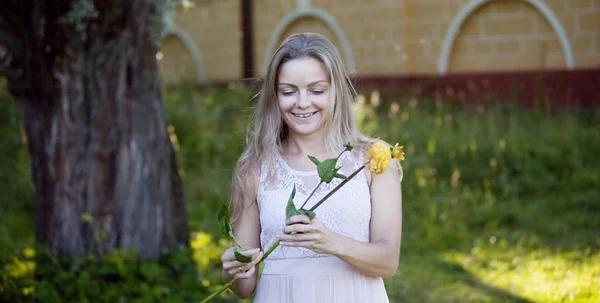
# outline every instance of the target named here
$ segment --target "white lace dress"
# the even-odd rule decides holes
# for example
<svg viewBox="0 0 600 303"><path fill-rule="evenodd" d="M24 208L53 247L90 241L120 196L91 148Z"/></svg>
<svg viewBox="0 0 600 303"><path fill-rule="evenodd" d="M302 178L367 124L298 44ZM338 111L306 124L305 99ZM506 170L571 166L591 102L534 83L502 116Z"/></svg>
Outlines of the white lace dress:
<svg viewBox="0 0 600 303"><path fill-rule="evenodd" d="M312 303L341 302L345 303L360 302L370 303L389 302L382 278L364 275L351 265L336 257L330 255L318 254L305 248L285 247L280 245L266 258L253 303L276 302L280 303L293 302ZM284 160L281 155L277 153L275 167L270 169L263 165L260 174L260 182L257 199L260 211L261 235L261 247L265 252L276 242L284 227L286 204L295 183L297 192L294 201L298 209L318 183L319 179L316 170L308 172L293 169ZM361 172L334 194L316 210L316 217L333 232L364 242L368 242L370 233L371 199L365 173ZM362 165L364 156L357 151L343 153L338 162L338 166L343 164L341 171L346 177ZM311 198L305 208L310 208L342 180L336 178L329 184L323 184Z"/></svg>

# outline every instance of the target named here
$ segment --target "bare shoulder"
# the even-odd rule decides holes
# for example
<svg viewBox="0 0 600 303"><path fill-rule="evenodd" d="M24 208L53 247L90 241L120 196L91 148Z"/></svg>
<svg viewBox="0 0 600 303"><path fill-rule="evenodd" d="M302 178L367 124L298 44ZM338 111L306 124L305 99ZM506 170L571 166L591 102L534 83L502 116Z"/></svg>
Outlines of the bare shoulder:
<svg viewBox="0 0 600 303"><path fill-rule="evenodd" d="M373 173L369 169L365 169L365 173L369 187L373 185L374 180L389 179L393 179L399 175L397 174L401 171L401 167L399 161L395 159L391 159L389 163L388 169L383 173L378 175ZM360 150L365 160L368 161L368 151L371 146L376 143L382 144L391 149L393 146L388 142L379 138L370 138L370 142L366 145ZM393 175L396 174L396 176Z"/></svg>

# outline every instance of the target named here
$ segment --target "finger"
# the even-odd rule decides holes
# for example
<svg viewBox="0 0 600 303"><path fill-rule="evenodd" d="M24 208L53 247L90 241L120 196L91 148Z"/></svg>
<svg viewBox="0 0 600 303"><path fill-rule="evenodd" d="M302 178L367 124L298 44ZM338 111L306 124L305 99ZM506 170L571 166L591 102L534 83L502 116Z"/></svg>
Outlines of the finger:
<svg viewBox="0 0 600 303"><path fill-rule="evenodd" d="M279 238L282 242L291 241L295 242L302 241L308 241L315 240L316 238L316 234L312 233L297 233L295 234L284 234L279 237Z"/></svg>
<svg viewBox="0 0 600 303"><path fill-rule="evenodd" d="M223 264L223 268L227 270L231 270L230 269L239 271L239 268L242 268L242 271L245 271L253 267L260 262L261 259L263 255L263 252L259 250L256 254L252 256L252 261L247 263L240 262L235 260L234 261L230 261Z"/></svg>
<svg viewBox="0 0 600 303"><path fill-rule="evenodd" d="M254 258L252 259L254 259L258 258L259 254L261 257L264 253L261 249L257 249L255 253L254 253L252 257Z"/></svg>
<svg viewBox="0 0 600 303"><path fill-rule="evenodd" d="M227 269L227 273L231 276L234 276L238 274L243 273L243 269L242 271L241 267L236 267L232 268L228 270Z"/></svg>
<svg viewBox="0 0 600 303"><path fill-rule="evenodd" d="M283 234L300 233L307 233L312 231L313 230L313 226L309 224L292 224L294 225L289 225L285 226L283 232L285 233Z"/></svg>
<svg viewBox="0 0 600 303"><path fill-rule="evenodd" d="M243 255L252 259L261 252L259 248L253 248L255 249L240 250L239 253ZM231 261L229 262L237 261L237 258L236 258L234 253L232 251L232 257L225 261ZM242 265L244 265L250 262L242 262L241 266ZM235 264L235 265L240 266L240 265Z"/></svg>
<svg viewBox="0 0 600 303"><path fill-rule="evenodd" d="M254 266L260 262L264 254L262 251L260 252L255 256L253 260L248 266L254 267L252 266Z"/></svg>
<svg viewBox="0 0 600 303"><path fill-rule="evenodd" d="M251 267L259 261L260 261L260 255L261 257L263 253L260 249L256 249L256 251L251 255L249 256L253 259L251 261L246 264L246 265L248 268Z"/></svg>
<svg viewBox="0 0 600 303"><path fill-rule="evenodd" d="M287 242L281 242L281 245L289 247L302 247L310 249L311 248L314 246L314 241L289 241Z"/></svg>
<svg viewBox="0 0 600 303"><path fill-rule="evenodd" d="M254 248L252 249L240 250L239 252L243 255L249 257L253 257L260 252L260 249L258 248ZM235 259L235 254L234 257Z"/></svg>
<svg viewBox="0 0 600 303"><path fill-rule="evenodd" d="M225 252L221 255L221 259L222 263L224 263L230 261L236 260L236 258L234 252L235 248L231 247L224 251ZM250 249L242 250L239 252L243 255L247 256L252 257L260 252L260 248L254 248Z"/></svg>
<svg viewBox="0 0 600 303"><path fill-rule="evenodd" d="M246 263L244 263L237 261L233 260L235 261L231 261L223 263L223 268L227 270L231 269L235 269L246 265Z"/></svg>
<svg viewBox="0 0 600 303"><path fill-rule="evenodd" d="M233 248L229 248L225 250L221 256L221 261L224 263L228 261L234 260L235 259L233 251Z"/></svg>
<svg viewBox="0 0 600 303"><path fill-rule="evenodd" d="M255 272L255 267L253 267L247 271L236 274L234 277L240 279L246 279L251 277Z"/></svg>
<svg viewBox="0 0 600 303"><path fill-rule="evenodd" d="M260 253L256 255L254 259L250 262L241 266L241 270L243 271L247 271L256 266L260 261L262 257L262 252L260 252Z"/></svg>
<svg viewBox="0 0 600 303"><path fill-rule="evenodd" d="M251 264L252 261L247 263L236 261L235 260L233 261L227 262L223 264L223 268L226 270L232 269L245 268L246 270L254 265Z"/></svg>
<svg viewBox="0 0 600 303"><path fill-rule="evenodd" d="M228 269L227 272L230 274L228 275L234 276L240 274L241 274L252 268L254 268L254 266L250 267L247 266L247 264L241 263L238 262L239 266L233 267Z"/></svg>
<svg viewBox="0 0 600 303"><path fill-rule="evenodd" d="M302 224L309 224L311 223L310 218L306 215L297 215L289 218L286 222L288 225L301 223Z"/></svg>

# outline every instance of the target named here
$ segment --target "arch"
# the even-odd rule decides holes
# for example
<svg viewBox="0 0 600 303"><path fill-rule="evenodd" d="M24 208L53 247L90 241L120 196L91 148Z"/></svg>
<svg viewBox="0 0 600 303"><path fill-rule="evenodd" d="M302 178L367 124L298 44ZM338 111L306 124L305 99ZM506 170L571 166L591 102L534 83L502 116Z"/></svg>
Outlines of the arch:
<svg viewBox="0 0 600 303"><path fill-rule="evenodd" d="M451 51L455 40L459 33L460 29L468 17L480 7L493 0L472 0L464 6L463 6L456 17L450 25L442 43L440 56L438 63L438 74L443 75L447 73ZM571 71L574 67L574 61L570 43L567 37L567 35L561 23L556 16L543 0L521 0L532 6L550 23L561 44L567 67Z"/></svg>
<svg viewBox="0 0 600 303"><path fill-rule="evenodd" d="M322 22L332 31L340 45L346 61L346 67L349 72L354 72L355 68L355 64L350 45L345 35L333 17L323 10L315 8L301 8L292 12L281 19L277 26L268 43L264 54L262 71L265 75L266 73L269 61L277 46L278 39L291 24L299 19L307 17L312 17Z"/></svg>
<svg viewBox="0 0 600 303"><path fill-rule="evenodd" d="M196 78L197 82L201 83L206 81L202 57L200 52L194 40L188 32L174 24L171 13L167 13L164 17L165 31L165 37L169 35L173 35L180 39L190 54L194 63Z"/></svg>

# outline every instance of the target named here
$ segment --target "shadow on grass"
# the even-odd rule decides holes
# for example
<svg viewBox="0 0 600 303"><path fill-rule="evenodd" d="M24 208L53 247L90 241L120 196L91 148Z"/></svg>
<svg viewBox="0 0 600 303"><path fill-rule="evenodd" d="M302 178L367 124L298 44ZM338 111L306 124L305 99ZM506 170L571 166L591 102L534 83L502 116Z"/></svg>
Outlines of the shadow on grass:
<svg viewBox="0 0 600 303"><path fill-rule="evenodd" d="M438 303L455 302L494 302L527 303L532 301L522 298L507 291L484 283L460 265L441 260L431 254L407 254L401 258L400 268L395 277L386 281L386 286L390 302L419 302L423 303L432 302Z"/></svg>

